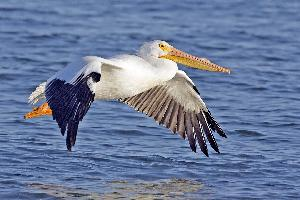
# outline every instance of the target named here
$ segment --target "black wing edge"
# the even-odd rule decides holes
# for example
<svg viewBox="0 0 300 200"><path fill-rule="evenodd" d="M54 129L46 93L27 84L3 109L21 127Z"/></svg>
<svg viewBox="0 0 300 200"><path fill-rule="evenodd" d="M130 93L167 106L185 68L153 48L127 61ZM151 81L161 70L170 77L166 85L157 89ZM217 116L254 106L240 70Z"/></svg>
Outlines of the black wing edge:
<svg viewBox="0 0 300 200"><path fill-rule="evenodd" d="M210 126L211 129L216 132L221 136L227 138L227 137L225 133L218 123L215 120L212 116L211 112L209 110L206 112L204 112L205 116L207 120L207 122Z"/></svg>
<svg viewBox="0 0 300 200"><path fill-rule="evenodd" d="M91 104L94 100L95 95L90 89L87 83L88 79L92 78L93 82L99 82L100 80L101 74L93 72L88 75L84 77L83 73L77 78L75 82L71 84L59 79L54 79L47 85L45 93L46 95L46 99L52 111L53 120L56 120L61 131L61 134L64 135L67 129L66 145L68 150L71 151L71 147L75 145L79 122L81 121L89 109Z"/></svg>
<svg viewBox="0 0 300 200"><path fill-rule="evenodd" d="M200 112L196 114L192 112L187 112L183 111L185 114L185 122L184 127L185 125L185 132L182 134L186 135L190 145L191 150L195 152L196 152L196 142L197 140L200 150L208 157L209 157L208 150L206 143L206 139L207 139L211 147L218 153L220 153L219 148L212 131L216 132L221 136L226 138L227 137L225 133L220 126L214 119L211 114L209 110L207 112L205 111L200 111ZM178 128L176 132L180 133L180 129L179 131Z"/></svg>

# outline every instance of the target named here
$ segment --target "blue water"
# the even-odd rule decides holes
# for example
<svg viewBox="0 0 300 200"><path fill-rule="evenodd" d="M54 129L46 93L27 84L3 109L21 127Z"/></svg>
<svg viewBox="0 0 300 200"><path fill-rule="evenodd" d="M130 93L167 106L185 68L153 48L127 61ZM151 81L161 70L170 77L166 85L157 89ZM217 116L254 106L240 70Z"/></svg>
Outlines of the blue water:
<svg viewBox="0 0 300 200"><path fill-rule="evenodd" d="M92 199L101 199L117 190L120 197L131 198L147 198L150 192L137 187L144 184L152 187L157 198L169 198L169 189L161 191L152 185L156 183L160 189L163 184L177 188L186 183L186 189L174 194L176 199L300 199L300 124L299 120L300 106L300 67L300 5L299 1L244 1L240 0L226 1L138 1L129 3L113 1L24 1L10 0L0 2L0 162L0 199L58 199L65 198L86 199L90 193ZM22 116L32 108L27 103L27 97L39 83L46 80L73 59L83 55L96 55L107 57L122 53L135 52L143 42L154 39L166 40L176 47L198 56L206 57L221 65L228 66L233 70L231 75L198 71L182 67L193 80L199 89L203 98L213 114L228 134L227 140L216 136L221 151L219 155L210 150L210 157L206 158L203 154L191 152L188 143L164 128L157 125L154 121L118 102L95 102L81 124L74 152L66 152L65 140L60 134L56 123L49 117L25 121ZM113 185L114 181L132 188L129 193ZM192 184L200 186L191 191Z"/></svg>

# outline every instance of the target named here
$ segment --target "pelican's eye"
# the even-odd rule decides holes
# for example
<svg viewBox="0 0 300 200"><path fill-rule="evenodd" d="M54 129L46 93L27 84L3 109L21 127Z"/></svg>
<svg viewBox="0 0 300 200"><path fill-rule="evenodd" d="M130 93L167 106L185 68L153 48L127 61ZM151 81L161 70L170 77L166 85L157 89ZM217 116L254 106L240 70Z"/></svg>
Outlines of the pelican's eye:
<svg viewBox="0 0 300 200"><path fill-rule="evenodd" d="M159 46L160 49L167 52L169 50L167 45L162 43L160 43Z"/></svg>
<svg viewBox="0 0 300 200"><path fill-rule="evenodd" d="M166 46L163 44L159 44L160 49L161 48L164 48Z"/></svg>

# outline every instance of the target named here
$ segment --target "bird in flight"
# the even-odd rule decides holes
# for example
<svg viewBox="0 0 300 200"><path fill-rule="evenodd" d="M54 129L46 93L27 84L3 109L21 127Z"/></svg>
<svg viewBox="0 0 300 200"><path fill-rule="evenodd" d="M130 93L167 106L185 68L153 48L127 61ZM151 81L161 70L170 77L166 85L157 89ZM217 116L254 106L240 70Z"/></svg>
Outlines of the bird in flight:
<svg viewBox="0 0 300 200"><path fill-rule="evenodd" d="M203 153L208 157L207 140L215 151L219 153L219 148L212 132L217 132L221 137L226 137L225 133L214 118L209 110L201 98L198 90L192 80L188 77L184 71L178 69L177 63L193 68L216 72L230 73L230 69L218 65L211 62L205 58L201 58L188 54L173 47L165 41L156 40L144 43L136 55L123 54L107 59L95 56L86 56L72 62L65 68L58 72L45 82L41 83L29 97L29 102L34 104L40 101L44 104L35 108L24 116L27 119L47 115L52 115L59 127L62 135L66 134L66 147L70 151L76 140L79 122L82 121L94 100L116 100L128 105L152 118L160 124L170 129L174 133L178 133L183 139L187 138L191 149L195 152L198 145Z"/></svg>

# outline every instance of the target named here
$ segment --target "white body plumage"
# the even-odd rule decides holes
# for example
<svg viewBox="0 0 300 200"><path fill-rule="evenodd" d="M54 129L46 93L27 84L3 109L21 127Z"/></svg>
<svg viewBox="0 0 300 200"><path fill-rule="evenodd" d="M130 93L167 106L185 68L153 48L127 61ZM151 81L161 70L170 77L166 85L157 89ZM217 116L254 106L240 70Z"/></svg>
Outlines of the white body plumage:
<svg viewBox="0 0 300 200"><path fill-rule="evenodd" d="M57 122L63 135L67 129L67 146L70 151L75 143L78 125L85 115L94 99L105 100L118 100L129 105L151 117L161 124L163 124L174 132L178 132L184 139L187 135L192 151L196 151L196 139L201 149L208 156L205 135L212 147L219 153L217 144L211 131L216 131L225 138L225 134L218 124L213 118L207 108L193 82L184 72L178 69L176 61L198 68L203 68L207 70L227 72L228 69L218 66L205 59L195 57L180 51L174 48L166 42L157 40L152 42L145 43L141 48L137 55L122 55L107 59L102 58L95 56L87 56L70 63L66 68L60 71L49 79L47 83L43 83L30 95L29 100L33 104L46 97L47 102L52 111L52 115Z"/></svg>

